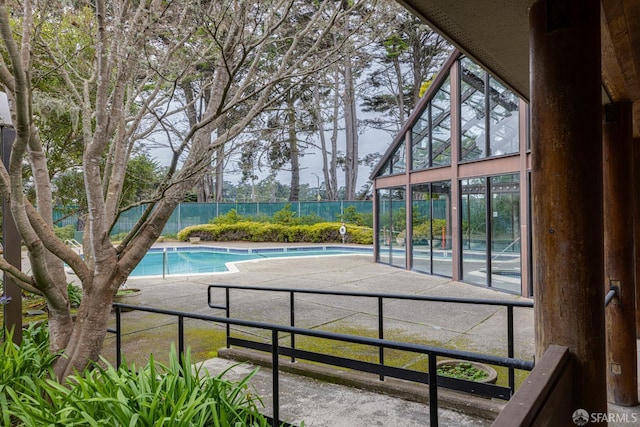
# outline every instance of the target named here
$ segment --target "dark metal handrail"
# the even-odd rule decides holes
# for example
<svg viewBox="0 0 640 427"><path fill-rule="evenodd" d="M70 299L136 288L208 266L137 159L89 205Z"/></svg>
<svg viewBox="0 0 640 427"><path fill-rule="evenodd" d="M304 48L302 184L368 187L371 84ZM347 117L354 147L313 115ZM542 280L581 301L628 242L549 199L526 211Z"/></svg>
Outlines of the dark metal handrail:
<svg viewBox="0 0 640 427"><path fill-rule="evenodd" d="M533 307L533 301L510 300L478 299L402 294L366 292L338 291L310 289L245 286L213 284L208 286L208 305L212 308L225 310L226 316L230 319L230 289L286 293L290 294L290 326L295 327L295 294L306 294L359 297L366 298L375 298L378 302L378 339L384 339L384 328L383 303L384 299L419 301L453 303L477 305L502 306L507 308L507 357L514 358L514 328L513 307ZM217 305L212 302L212 289L225 289L225 306ZM512 367L508 369L510 396L515 392L515 371ZM227 347L231 346L232 342L237 345L243 345L244 341L232 340L230 327L227 323ZM384 349L379 347L379 364L384 366ZM291 347L295 350L295 335L291 335ZM291 360L295 362L295 355L291 355ZM380 380L384 380L384 375L380 373Z"/></svg>
<svg viewBox="0 0 640 427"><path fill-rule="evenodd" d="M184 322L185 318L239 326L270 330L272 336L271 341L273 397L273 413L272 418L274 426L279 425L279 356L282 350L288 349L279 345L279 333L295 334L335 340L384 348L415 352L428 355L429 372L437 373L436 360L438 356L474 361L517 369L528 370L533 369L533 362L507 357L494 356L417 344L407 343L376 338L363 337L267 323L213 316L135 305L114 303L116 319L116 328L107 331L116 334L116 363L118 367L122 363L121 342L122 310L135 310L178 317L178 353L181 360L184 353ZM448 378L440 378L436 375L425 374L427 381L429 393L430 419L432 427L438 426L437 393L438 382L450 382L461 381Z"/></svg>
<svg viewBox="0 0 640 427"><path fill-rule="evenodd" d="M618 292L618 288L615 286L611 286L609 291L608 292L605 296L605 306L606 308L617 294Z"/></svg>

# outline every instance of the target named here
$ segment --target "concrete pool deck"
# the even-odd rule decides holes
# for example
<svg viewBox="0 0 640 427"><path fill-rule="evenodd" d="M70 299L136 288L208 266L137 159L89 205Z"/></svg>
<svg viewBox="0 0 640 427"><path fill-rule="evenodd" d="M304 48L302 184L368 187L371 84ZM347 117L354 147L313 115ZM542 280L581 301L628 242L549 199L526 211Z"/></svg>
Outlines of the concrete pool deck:
<svg viewBox="0 0 640 427"><path fill-rule="evenodd" d="M517 299L521 297L454 281L446 278L416 273L373 262L371 254L319 257L277 258L245 261L234 264L237 272L160 278L130 278L126 286L143 289L140 305L218 316L224 315L223 311L209 308L207 304L207 286L211 284L406 294L447 296L490 299ZM369 391L364 391L288 374L281 374L281 419L296 422L304 420L306 426L341 426L401 425L415 426L428 424L428 405ZM457 306L454 310L449 304L390 300L385 302L385 338L435 345L439 343L455 348L497 355L507 355L506 324L506 309L502 307L474 306ZM322 295L298 295L296 299L296 326L353 334L370 334L377 326L375 315L377 302ZM282 294L233 291L231 317L264 322L289 324L288 294ZM152 344L150 336L162 334L161 327L170 328L169 339L176 340L175 318L152 322L145 313L132 312L123 314L123 327L137 325L146 331L124 348L124 356L139 349L153 348L157 351L165 351L167 344ZM515 309L515 345L516 357L532 361L534 350L532 309ZM481 417L446 408L443 400L439 412L443 426L488 426L500 405L493 402ZM270 370L262 367L254 382L256 389L265 400L265 413L270 414ZM217 373L229 366L229 361L214 357L205 363L207 368ZM282 246L274 244L231 243L215 244L237 248ZM184 246L169 241L156 246ZM220 303L224 304L223 291L219 292ZM244 373L248 368L237 368Z"/></svg>
<svg viewBox="0 0 640 427"><path fill-rule="evenodd" d="M207 288L209 284L409 294L491 299L521 299L521 297L440 277L411 272L374 262L370 254L323 257L279 258L245 261L236 264L237 272L161 278L130 278L127 286L143 289L141 305L218 316L224 316L224 312L207 307ZM281 419L293 422L304 420L306 426L428 425L428 405L371 391L364 391L283 373L280 381ZM449 304L390 300L385 303L385 337L392 340L419 342L496 355L506 355L506 309L499 307L475 306L453 306ZM296 324L302 327L365 334L375 330L375 301L367 302L341 297L298 295L296 299ZM176 340L177 332L175 319L159 320L139 311L123 314L123 328L130 328L132 339L124 347L125 357L139 351L168 352L168 340ZM231 317L250 320L289 324L288 296L246 291L233 291ZM534 352L534 332L533 309L515 308L515 353L518 358L532 360ZM446 402L441 401L439 413L442 426L484 426L492 423L485 416L489 408L480 416L447 408ZM262 367L252 384L265 401L265 413L270 414L270 370ZM218 373L233 364L226 359L206 357L205 367L213 373ZM207 343L209 338L197 332L187 334L187 344ZM274 247L278 244L225 243L214 246L245 247ZM240 375L252 366L242 365L228 375ZM640 415L640 407L626 409L616 408L611 409ZM156 246L189 246L169 241Z"/></svg>

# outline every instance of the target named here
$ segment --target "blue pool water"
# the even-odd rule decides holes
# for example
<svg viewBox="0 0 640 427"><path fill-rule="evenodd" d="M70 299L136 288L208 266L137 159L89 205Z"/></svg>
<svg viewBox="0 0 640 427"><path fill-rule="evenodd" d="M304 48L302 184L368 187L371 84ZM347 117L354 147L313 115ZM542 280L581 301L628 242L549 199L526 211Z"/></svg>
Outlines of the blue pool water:
<svg viewBox="0 0 640 427"><path fill-rule="evenodd" d="M145 256L131 274L130 277L174 275L202 274L228 271L226 264L232 262L269 258L285 257L316 256L355 254L372 254L372 250L368 248L358 248L335 246L313 246L311 247L277 248L243 249L212 247L204 247L152 248Z"/></svg>

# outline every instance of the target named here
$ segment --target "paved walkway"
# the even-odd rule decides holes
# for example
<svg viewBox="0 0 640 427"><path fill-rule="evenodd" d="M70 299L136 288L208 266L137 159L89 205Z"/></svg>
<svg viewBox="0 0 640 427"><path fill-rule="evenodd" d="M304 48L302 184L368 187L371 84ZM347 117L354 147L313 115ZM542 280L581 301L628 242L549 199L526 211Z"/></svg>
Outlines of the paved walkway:
<svg viewBox="0 0 640 427"><path fill-rule="evenodd" d="M415 273L373 262L370 254L331 257L278 258L237 263L235 273L161 278L130 278L127 286L144 289L141 305L213 315L224 315L221 311L207 307L207 286L214 283L227 285L300 288L365 292L378 292L491 299L515 299L520 297L439 277ZM391 300L384 303L385 321L385 338L401 341L407 341L503 356L507 355L506 324L506 309L501 307L463 305ZM396 425L415 426L428 424L428 407L424 404L283 374L281 381L281 419L296 422L304 419L306 426L349 426ZM296 326L351 334L376 335L377 302L343 297L300 295L296 297ZM169 349L158 347L176 338L175 320L137 312L124 314L123 328L132 333L124 343L124 353L128 360L136 360L139 352L141 362L151 350L160 353ZM289 324L289 295L245 291L232 291L231 317L273 323ZM212 350L223 346L224 332L211 333L210 325L187 325L187 342L215 374L229 366L229 361L208 356ZM534 352L534 334L533 309L515 308L515 353L518 358L532 360ZM491 421L447 409L441 404L441 426L489 425ZM270 374L268 368L261 368L254 385L259 394L265 398L265 412L270 413ZM245 331L255 337L271 339L265 331ZM243 365L229 375L245 374L252 367ZM224 302L222 291L214 297L222 306ZM256 244L236 243L227 246L248 247ZM407 359L405 365L419 364L421 360ZM112 343L106 343L107 358Z"/></svg>

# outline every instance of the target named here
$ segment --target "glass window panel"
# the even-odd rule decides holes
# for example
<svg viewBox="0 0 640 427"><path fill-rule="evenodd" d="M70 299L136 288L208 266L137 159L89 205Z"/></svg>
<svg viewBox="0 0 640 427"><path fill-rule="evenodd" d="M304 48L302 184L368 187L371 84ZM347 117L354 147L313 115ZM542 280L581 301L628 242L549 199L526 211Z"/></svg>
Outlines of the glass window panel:
<svg viewBox="0 0 640 427"><path fill-rule="evenodd" d="M429 165L429 108L427 107L418 120L412 129L412 170L426 169Z"/></svg>
<svg viewBox="0 0 640 427"><path fill-rule="evenodd" d="M431 101L433 107L440 111L451 111L450 81L449 76L446 79L436 93Z"/></svg>
<svg viewBox="0 0 640 427"><path fill-rule="evenodd" d="M412 186L412 218L413 222L412 226L413 230L412 241L412 268L416 270L428 273L432 273L431 264L431 222L430 224L431 215L430 184L421 184Z"/></svg>
<svg viewBox="0 0 640 427"><path fill-rule="evenodd" d="M405 144L403 141L395 150L391 158L391 174L397 174L406 172L406 155Z"/></svg>
<svg viewBox="0 0 640 427"><path fill-rule="evenodd" d="M404 240L406 225L405 191L403 187L395 187L397 188L384 189L378 190L378 234L379 262L404 268L406 265L406 260Z"/></svg>
<svg viewBox="0 0 640 427"><path fill-rule="evenodd" d="M441 166L451 164L451 122L450 113L451 105L449 80L447 79L440 89L436 93L432 102L431 114L432 132L432 166Z"/></svg>
<svg viewBox="0 0 640 427"><path fill-rule="evenodd" d="M518 174L490 177L491 211L491 286L520 294L521 288L521 273L520 196L520 186Z"/></svg>
<svg viewBox="0 0 640 427"><path fill-rule="evenodd" d="M477 65L466 58L461 59L461 96L460 100L461 116L461 143L460 156L461 160L473 160L486 157L486 134L485 87L485 72Z"/></svg>
<svg viewBox="0 0 640 427"><path fill-rule="evenodd" d="M377 176L381 177L382 176L386 176L390 175L391 172L390 163L388 160L384 165L379 172Z"/></svg>
<svg viewBox="0 0 640 427"><path fill-rule="evenodd" d="M412 185L412 219L413 223L412 246L412 268L418 271L452 277L452 256L451 252L452 240L450 215L451 217L451 181L444 181L427 184Z"/></svg>
<svg viewBox="0 0 640 427"><path fill-rule="evenodd" d="M435 125L432 132L433 133L432 142L432 166L442 166L451 164L451 119L449 114L443 119L438 121L434 120Z"/></svg>
<svg viewBox="0 0 640 427"><path fill-rule="evenodd" d="M390 193L390 189L379 189L377 192L377 214L378 242L377 240L378 248L378 262L387 264L390 262L390 258L389 233L391 220L390 207L391 203L389 197Z"/></svg>
<svg viewBox="0 0 640 427"><path fill-rule="evenodd" d="M404 188L391 188L391 217L390 240L390 264L396 266L406 268L406 252L405 248L406 226L406 200Z"/></svg>
<svg viewBox="0 0 640 427"><path fill-rule="evenodd" d="M432 249L432 273L448 277L452 277L453 266L451 249L452 245L451 203L451 181L439 182L433 183L431 187L432 239L431 245Z"/></svg>
<svg viewBox="0 0 640 427"><path fill-rule="evenodd" d="M486 216L486 179L484 178L461 180L461 204L460 202L462 225L462 275L465 282L487 285L486 263L487 251Z"/></svg>
<svg viewBox="0 0 640 427"><path fill-rule="evenodd" d="M497 81L490 78L490 152L492 156L515 153L519 152L519 131L518 108L518 97Z"/></svg>

